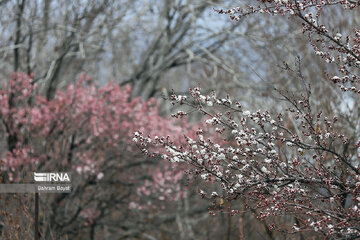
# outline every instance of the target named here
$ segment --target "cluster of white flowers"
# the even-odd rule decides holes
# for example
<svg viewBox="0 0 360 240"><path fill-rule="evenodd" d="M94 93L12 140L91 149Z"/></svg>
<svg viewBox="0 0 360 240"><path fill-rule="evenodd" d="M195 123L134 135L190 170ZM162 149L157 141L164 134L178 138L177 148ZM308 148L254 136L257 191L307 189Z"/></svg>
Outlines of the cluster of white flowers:
<svg viewBox="0 0 360 240"><path fill-rule="evenodd" d="M274 2L278 4L287 4L288 2L288 0L275 0Z"/></svg>
<svg viewBox="0 0 360 240"><path fill-rule="evenodd" d="M250 111L244 111L243 114L244 116L249 117L250 117L251 114Z"/></svg>
<svg viewBox="0 0 360 240"><path fill-rule="evenodd" d="M219 152L225 152L225 149L223 148L218 144L214 144L214 149Z"/></svg>
<svg viewBox="0 0 360 240"><path fill-rule="evenodd" d="M211 107L212 105L213 107L213 98L212 98L209 96L200 95L199 97L202 103L207 104L207 106Z"/></svg>
<svg viewBox="0 0 360 240"><path fill-rule="evenodd" d="M337 33L334 38L335 40L340 41L342 37L342 34L341 33Z"/></svg>
<svg viewBox="0 0 360 240"><path fill-rule="evenodd" d="M186 157L188 154L188 152L180 152L176 150L175 151L176 147L171 147L167 146L165 150L171 154L171 156L168 156L164 154L162 156L164 159L169 158L170 161L174 163L177 162L183 162Z"/></svg>
<svg viewBox="0 0 360 240"><path fill-rule="evenodd" d="M266 163L271 163L273 161L271 159L267 158L263 161Z"/></svg>
<svg viewBox="0 0 360 240"><path fill-rule="evenodd" d="M262 172L267 174L271 173L270 172L264 165L261 169Z"/></svg>
<svg viewBox="0 0 360 240"><path fill-rule="evenodd" d="M225 154L221 153L217 155L217 159L220 160L225 160L226 159Z"/></svg>
<svg viewBox="0 0 360 240"><path fill-rule="evenodd" d="M328 63L331 63L335 61L335 58L333 57L329 57L324 60Z"/></svg>
<svg viewBox="0 0 360 240"><path fill-rule="evenodd" d="M221 99L222 104L225 104L232 105L232 101L228 98L225 99L224 97L223 99Z"/></svg>
<svg viewBox="0 0 360 240"><path fill-rule="evenodd" d="M205 174L201 174L201 178L204 180L207 180L210 174L208 173L203 173Z"/></svg>
<svg viewBox="0 0 360 240"><path fill-rule="evenodd" d="M236 174L236 175L238 182L241 182L239 183L243 182L244 178L243 180L244 176L241 174Z"/></svg>
<svg viewBox="0 0 360 240"><path fill-rule="evenodd" d="M211 125L215 125L219 123L220 122L218 118L214 117L210 119L208 119L206 120L206 124Z"/></svg>
<svg viewBox="0 0 360 240"><path fill-rule="evenodd" d="M174 95L174 93L171 97L171 100L178 102L187 100L187 96L183 95Z"/></svg>

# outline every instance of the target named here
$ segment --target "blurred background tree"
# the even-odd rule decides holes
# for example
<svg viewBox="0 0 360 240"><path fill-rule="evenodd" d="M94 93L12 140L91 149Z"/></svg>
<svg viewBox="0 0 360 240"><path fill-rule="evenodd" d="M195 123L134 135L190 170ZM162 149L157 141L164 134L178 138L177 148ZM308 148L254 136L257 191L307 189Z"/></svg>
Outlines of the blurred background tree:
<svg viewBox="0 0 360 240"><path fill-rule="evenodd" d="M283 107L274 93L274 88L291 91L302 89L297 73L292 74L283 70L284 62L301 70L304 77L310 81L313 91L321 93L311 98L313 108L321 108L325 113L334 112L340 113L346 131L356 137L359 121L358 97L341 95L338 89L322 77L325 70L329 70L320 58L316 58L306 38L301 31L301 20L289 19L285 16L250 16L236 22L217 14L212 8L230 8L238 5L237 1L217 0L140 0L58 1L0 0L0 78L2 82L8 82L13 72L23 72L32 76L33 82L38 84L35 95L41 95L51 102L60 90L66 90L70 83L76 83L84 71L96 81L96 85L103 86L113 79L115 84L123 86L128 84L132 86L131 98L140 97L147 101L150 97L159 98L174 89L177 94L186 94L189 87L200 84L205 91L216 90L218 94L232 94L246 109L255 110L261 108L276 111ZM191 182L186 196L175 202L168 201L166 211L126 209L132 201L128 200L120 207L126 214L109 218L110 208L104 208L105 217L83 228L75 224L76 229L53 228L54 234L67 233L70 239L118 239L236 239L244 237L248 239L285 239L283 235L271 231L249 213L239 218L229 219L227 215L209 216L206 202L198 198L196 182ZM326 8L322 16L335 32L351 32L351 26L360 26L360 17L357 11L347 12L334 8ZM3 130L2 138L3 155L16 149L17 136ZM62 139L70 145L72 133L65 132ZM161 105L160 112L163 116L173 110ZM10 99L8 108L16 112L17 107ZM129 162L132 158L122 156L120 163ZM146 165L137 165L140 169L137 173L141 175ZM126 149L130 143L123 142L122 148ZM36 101L28 100L29 107ZM108 192L117 192L109 186Z"/></svg>

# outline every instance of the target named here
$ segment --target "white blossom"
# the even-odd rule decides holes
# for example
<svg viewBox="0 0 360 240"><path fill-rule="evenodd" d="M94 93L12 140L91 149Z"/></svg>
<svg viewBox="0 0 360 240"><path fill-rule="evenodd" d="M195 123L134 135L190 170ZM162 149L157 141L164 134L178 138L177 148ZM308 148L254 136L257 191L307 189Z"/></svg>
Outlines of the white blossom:
<svg viewBox="0 0 360 240"><path fill-rule="evenodd" d="M266 167L264 165L261 169L261 171L267 174L270 173Z"/></svg>
<svg viewBox="0 0 360 240"><path fill-rule="evenodd" d="M216 192L212 192L211 195L213 197L217 197L218 195L218 193Z"/></svg>
<svg viewBox="0 0 360 240"><path fill-rule="evenodd" d="M267 158L263 161L266 163L271 163L273 161L271 159Z"/></svg>
<svg viewBox="0 0 360 240"><path fill-rule="evenodd" d="M251 113L249 112L251 111L245 111L244 110L243 115L249 117Z"/></svg>
<svg viewBox="0 0 360 240"><path fill-rule="evenodd" d="M339 41L340 39L341 41L342 35L341 33L337 33L334 38L334 39Z"/></svg>
<svg viewBox="0 0 360 240"><path fill-rule="evenodd" d="M209 174L207 173L203 173L205 174L201 174L201 178L205 180L208 178Z"/></svg>
<svg viewBox="0 0 360 240"><path fill-rule="evenodd" d="M200 189L199 191L201 193L199 194L206 195L206 192Z"/></svg>
<svg viewBox="0 0 360 240"><path fill-rule="evenodd" d="M198 135L198 137L200 141L204 141L203 135Z"/></svg>
<svg viewBox="0 0 360 240"><path fill-rule="evenodd" d="M207 121L206 119L206 124L210 124L209 125L213 124L213 119L208 119Z"/></svg>
<svg viewBox="0 0 360 240"><path fill-rule="evenodd" d="M180 160L177 156L173 156L175 157L170 158L170 161L174 163L176 162L180 162Z"/></svg>

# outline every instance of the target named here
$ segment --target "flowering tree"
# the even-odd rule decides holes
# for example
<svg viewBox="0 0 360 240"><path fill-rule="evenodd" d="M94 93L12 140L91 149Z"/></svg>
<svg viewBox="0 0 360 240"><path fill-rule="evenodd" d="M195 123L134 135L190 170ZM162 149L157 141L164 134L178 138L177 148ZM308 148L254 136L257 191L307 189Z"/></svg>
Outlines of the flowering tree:
<svg viewBox="0 0 360 240"><path fill-rule="evenodd" d="M221 191L209 192L199 189L200 195L218 202L229 202L227 210L220 210L231 215L242 213L243 209L234 204L240 200L246 209L254 213L259 220L272 219L268 229L276 229L285 233L320 234L332 239L355 239L360 237L360 156L359 115L355 114L356 118L354 127L339 111L325 111L314 104L311 98L316 94L311 90L311 86L303 75L299 61L299 69L293 69L285 63L284 70L295 74L304 87L295 94L288 91L277 91L281 98L289 104L286 110L276 114L265 110L252 111L246 110L241 103L229 97L221 98L214 91L209 94L202 94L200 87L190 88L190 96L172 94L168 99L174 105L179 105L189 109L178 112L177 117L185 116L189 112L197 111L205 115L205 123L209 126L198 129L196 138L185 136L187 143L178 145L166 137L155 138L150 142L142 134L136 133L135 138L145 151L154 145L159 149L166 149L167 153L158 153L171 162L184 162L189 164L189 175L199 176L206 182L221 186ZM231 19L238 20L245 16L258 13L273 15L286 15L290 18L302 21L303 31L314 51L329 67L323 77L334 83L346 96L343 101L347 101L349 94L355 101L359 99L360 37L360 30L355 27L345 36L338 32L333 33L323 23L322 13L328 8L346 9L344 11L358 10L359 1L259 1L257 5L216 11L230 15ZM222 137L221 142L207 135L213 129ZM293 218L285 224L280 224L279 219L288 219L289 215ZM216 206L211 212L216 213ZM356 113L360 111L354 107Z"/></svg>
<svg viewBox="0 0 360 240"><path fill-rule="evenodd" d="M168 200L181 198L185 193L181 186L183 170L179 168L173 168L170 163L155 159L144 158L134 151L136 148L131 141L133 133L137 128L150 135L167 135L178 136L191 130L187 123L161 117L158 113L158 103L153 99L145 101L138 98L130 99L131 87L122 87L111 82L102 87L90 83L91 79L84 74L76 84L70 84L65 91L57 91L52 100L47 100L36 92L37 86L31 77L22 73L14 73L9 84L5 84L0 91L0 112L2 123L3 149L1 153L1 166L2 182L22 182L24 176L34 171L41 172L72 172L72 194L45 194L40 196L43 218L41 234L46 240L53 236L63 236L93 239L101 233L100 223L104 225L114 222L122 222L132 208L152 209L165 207ZM15 228L14 219L5 218L4 222L5 226L4 234L9 237ZM27 238L23 230L17 229L22 233L16 233L21 237ZM31 209L27 209L27 217L31 217ZM20 216L22 211L18 211L15 216ZM116 236L122 236L117 231ZM19 221L19 226L24 225Z"/></svg>

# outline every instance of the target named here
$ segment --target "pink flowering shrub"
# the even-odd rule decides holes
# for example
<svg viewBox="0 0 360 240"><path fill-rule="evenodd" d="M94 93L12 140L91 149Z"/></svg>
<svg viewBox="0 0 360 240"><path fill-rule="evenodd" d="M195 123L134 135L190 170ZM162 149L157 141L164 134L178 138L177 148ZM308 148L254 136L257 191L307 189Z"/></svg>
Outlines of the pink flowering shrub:
<svg viewBox="0 0 360 240"><path fill-rule="evenodd" d="M132 142L134 131L140 131L148 136L169 135L177 144L182 134L190 134L191 128L185 121L168 119L160 116L158 112L158 103L153 99L145 101L138 98L130 99L131 87L121 87L113 82L109 82L103 88L90 83L89 78L84 74L76 84L71 84L63 91L57 91L53 99L47 100L37 93L37 84L33 83L32 77L22 73L14 73L11 80L8 84L4 84L0 91L0 114L2 122L3 145L8 147L2 148L1 155L1 171L5 182L19 182L23 181L23 176L35 171L74 172L72 181L74 194L58 200L53 196L44 196L43 199L49 198L49 203L59 201L57 204L64 205L87 198L87 203L82 204L70 214L68 213L61 222L51 224L65 225L67 219L71 216L90 227L100 218L104 218L104 214L97 204L111 202L113 208L122 203L127 209L130 203L145 207L154 206L154 202L176 199L183 196L185 190L181 186L183 168L173 168L171 163L159 159L139 158L136 145ZM62 215L58 212L55 217L61 219ZM96 196L100 192L104 192L103 196Z"/></svg>

